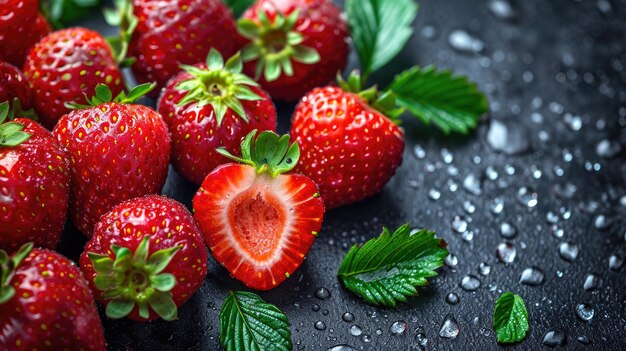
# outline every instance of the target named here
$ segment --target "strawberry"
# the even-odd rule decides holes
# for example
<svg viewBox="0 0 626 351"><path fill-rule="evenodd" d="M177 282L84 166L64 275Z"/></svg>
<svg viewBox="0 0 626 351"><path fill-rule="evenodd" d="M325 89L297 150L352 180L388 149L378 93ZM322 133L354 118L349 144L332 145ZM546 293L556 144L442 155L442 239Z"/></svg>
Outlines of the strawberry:
<svg viewBox="0 0 626 351"><path fill-rule="evenodd" d="M18 68L4 61L0 61L0 102L8 101L15 109L19 111L23 109L28 110L32 108L32 92L24 76ZM18 102L19 106L13 106Z"/></svg>
<svg viewBox="0 0 626 351"><path fill-rule="evenodd" d="M295 101L311 89L329 83L337 72L342 70L346 64L349 51L347 26L340 9L329 0L259 0L248 9L238 23L239 32L248 42L242 53L245 62L245 71L248 75L257 77L262 85L276 100Z"/></svg>
<svg viewBox="0 0 626 351"><path fill-rule="evenodd" d="M205 64L194 66L183 66L184 71L172 78L163 91L158 106L158 111L164 118L168 125L172 139L172 164L181 175L197 184L201 183L210 171L229 161L214 150L222 146L232 153L237 152L242 139L253 130L276 130L276 110L269 96L253 81L241 73L242 65L239 55L234 56L224 65L223 59L217 51L212 49Z"/></svg>
<svg viewBox="0 0 626 351"><path fill-rule="evenodd" d="M116 64L110 47L101 35L96 32L82 28L71 28L52 33L44 38L32 48L24 66L24 73L33 89L35 100L35 108L43 125L49 129L53 128L59 118L70 111L64 104L69 103L77 103L84 100L84 92L92 92L99 83L105 83L116 95L123 90L122 76Z"/></svg>
<svg viewBox="0 0 626 351"><path fill-rule="evenodd" d="M292 118L291 137L302 146L303 153L295 170L306 175L315 181L328 208L333 208L358 201L378 193L395 173L397 167L401 164L404 145L404 131L395 124L394 120L402 111L395 108L395 99L391 93L385 93L380 97L375 88L358 93L361 88L360 77L356 74L352 74L346 83L340 80L340 87L329 86L315 89L301 99Z"/></svg>
<svg viewBox="0 0 626 351"><path fill-rule="evenodd" d="M96 89L96 96L89 101L91 106L74 106L86 108L82 110L76 110L62 117L54 130L54 135L68 152L71 168L70 216L73 222L83 234L90 236L94 226L102 214L125 200L144 195L160 193L167 176L170 151L169 138L166 124L158 113L147 107L132 103L137 99L154 87L145 84L137 87L126 96L123 92L112 101L111 91L104 85L99 85Z"/></svg>
<svg viewBox="0 0 626 351"><path fill-rule="evenodd" d="M106 315L111 318L122 318L126 316L134 320L142 321L155 319L160 317L169 321L177 318L177 308L190 298L201 285L207 271L207 253L198 226L189 212L181 203L155 194L123 202L101 217L94 231L94 235L87 244L80 260L81 267L91 286L97 300L106 305Z"/></svg>
<svg viewBox="0 0 626 351"><path fill-rule="evenodd" d="M4 0L0 2L0 61L6 61L21 68L30 48L38 42L43 37L49 33L51 29L47 21L38 11L38 0Z"/></svg>
<svg viewBox="0 0 626 351"><path fill-rule="evenodd" d="M69 162L65 153L61 146L46 129L29 119L18 118L11 122L3 123L6 119L9 111L9 104L5 102L0 105L0 224L0 247L13 251L26 242L32 241L37 245L52 249L56 247L66 220L69 192Z"/></svg>
<svg viewBox="0 0 626 351"><path fill-rule="evenodd" d="M289 277L302 263L321 227L324 213L324 205L312 180L301 174L284 175L298 163L299 148L296 142L289 147L289 137L285 135L281 137L270 131L261 132L255 143L255 130L241 142L241 158L233 156L223 148L218 150L221 154L238 162L226 164L217 168L207 176L193 200L194 215L204 235L204 239L214 258L228 270L232 276L251 288L261 290L272 289Z"/></svg>
<svg viewBox="0 0 626 351"><path fill-rule="evenodd" d="M219 0L118 0L118 13L109 11L108 22L121 27L118 49L120 61L127 55L133 58L132 70L139 83L156 82L158 91L165 86L168 80L180 71L179 64L196 64L205 60L211 47L228 56L235 53L238 38L235 21L228 7Z"/></svg>
<svg viewBox="0 0 626 351"><path fill-rule="evenodd" d="M91 292L80 271L71 261L57 253L43 249L32 249L32 244L26 244L10 258L5 251L0 250L0 350L82 350L105 351L106 346L102 327Z"/></svg>

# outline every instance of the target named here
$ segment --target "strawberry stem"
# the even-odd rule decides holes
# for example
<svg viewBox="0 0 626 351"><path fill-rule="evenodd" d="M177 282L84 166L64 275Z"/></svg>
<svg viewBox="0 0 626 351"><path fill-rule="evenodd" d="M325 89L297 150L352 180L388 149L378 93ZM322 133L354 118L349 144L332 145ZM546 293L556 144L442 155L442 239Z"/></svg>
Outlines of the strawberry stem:
<svg viewBox="0 0 626 351"><path fill-rule="evenodd" d="M362 91L362 84L365 80L358 70L354 70L349 74L347 81L343 79L339 73L337 76L337 80L339 87L348 92L359 95L363 99L366 101L369 106L375 109L396 123L400 122L398 118L406 110L397 104L395 95L391 90L379 92L376 85Z"/></svg>
<svg viewBox="0 0 626 351"><path fill-rule="evenodd" d="M33 247L32 243L24 244L11 258L4 250L0 250L0 305L10 300L15 294L15 289L10 284L11 280L13 277L17 268L21 263L30 253Z"/></svg>
<svg viewBox="0 0 626 351"><path fill-rule="evenodd" d="M131 89L129 93L127 94L123 91L114 98L110 89L107 85L100 83L95 87L95 95L90 98L85 94L86 104L79 104L74 102L68 103L64 103L66 107L74 110L87 109L103 104L111 102L122 104L132 104L155 88L157 84L151 83L147 83L139 85Z"/></svg>

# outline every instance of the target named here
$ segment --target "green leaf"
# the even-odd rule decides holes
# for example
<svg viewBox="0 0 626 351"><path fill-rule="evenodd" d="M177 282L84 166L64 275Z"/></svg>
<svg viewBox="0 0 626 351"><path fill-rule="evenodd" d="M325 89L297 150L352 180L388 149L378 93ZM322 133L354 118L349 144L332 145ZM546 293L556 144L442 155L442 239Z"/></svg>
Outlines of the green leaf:
<svg viewBox="0 0 626 351"><path fill-rule="evenodd" d="M159 291L155 291L149 299L148 302L151 308L162 318L167 321L171 321L177 319L177 307L170 293L167 293Z"/></svg>
<svg viewBox="0 0 626 351"><path fill-rule="evenodd" d="M523 299L518 295L509 292L505 292L497 299L493 316L493 324L496 334L498 343L513 343L518 342L524 339L529 328L528 315Z"/></svg>
<svg viewBox="0 0 626 351"><path fill-rule="evenodd" d="M413 0L348 0L346 4L347 17L355 47L361 62L362 70L365 77L390 62L403 48L413 33L412 23L417 14L418 6Z"/></svg>
<svg viewBox="0 0 626 351"><path fill-rule="evenodd" d="M411 228L406 224L398 228L392 235L386 227L379 237L370 240L362 246L353 246L342 261L338 272L338 276L347 289L360 296L370 303L376 305L395 306L398 301L405 302L407 296L417 296L416 286L424 286L428 283L426 278L437 276L435 270L440 267L448 253L443 240L435 238L433 232L424 230L411 234Z"/></svg>
<svg viewBox="0 0 626 351"><path fill-rule="evenodd" d="M278 308L264 301L257 294L246 292L230 292L223 305L220 314L220 344L228 351L288 351L292 349L291 333L288 319Z"/></svg>
<svg viewBox="0 0 626 351"><path fill-rule="evenodd" d="M251 6L255 1L256 0L224 0L224 3L231 8L232 11L235 18L237 18L241 16L245 10Z"/></svg>
<svg viewBox="0 0 626 351"><path fill-rule="evenodd" d="M132 310L135 305L135 302L131 300L112 300L107 304L106 309L106 315L110 318L115 319L119 319L124 317L128 315Z"/></svg>
<svg viewBox="0 0 626 351"><path fill-rule="evenodd" d="M424 68L414 67L398 75L387 89L394 92L398 104L427 124L433 124L446 133L455 132L467 134L469 130L475 128L480 116L488 112L488 104L485 95L478 90L476 85L463 76L455 76L449 71L438 71L433 65Z"/></svg>
<svg viewBox="0 0 626 351"><path fill-rule="evenodd" d="M102 2L99 0L40 0L40 6L44 14L46 14L50 22L57 28L61 28L71 23L72 22L85 17L98 6Z"/></svg>

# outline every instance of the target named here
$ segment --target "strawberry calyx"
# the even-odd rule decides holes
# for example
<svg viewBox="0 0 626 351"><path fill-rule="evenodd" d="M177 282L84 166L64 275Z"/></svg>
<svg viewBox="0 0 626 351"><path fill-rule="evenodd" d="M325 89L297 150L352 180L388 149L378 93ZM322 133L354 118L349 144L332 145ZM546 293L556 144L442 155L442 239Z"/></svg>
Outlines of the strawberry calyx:
<svg viewBox="0 0 626 351"><path fill-rule="evenodd" d="M207 69L188 65L181 65L182 69L194 77L179 83L175 88L181 91L189 91L177 104L181 106L194 102L200 107L211 105L214 109L218 126L220 126L226 113L229 108L246 122L250 121L240 100L253 101L261 100L263 98L252 91L249 86L258 87L259 85L243 73L243 63L239 52L225 63L220 53L212 48L206 60Z"/></svg>
<svg viewBox="0 0 626 351"><path fill-rule="evenodd" d="M177 307L173 300L171 291L176 283L176 277L171 273L161 273L168 265L181 247L177 246L157 251L148 257L150 237L146 234L133 254L129 248L112 245L111 250L115 257L114 261L110 256L93 253L87 253L96 273L94 280L95 287L103 292L103 298L110 300L106 307L106 314L109 318L118 319L125 317L137 306L139 317L149 319L149 307L167 322L177 318Z"/></svg>
<svg viewBox="0 0 626 351"><path fill-rule="evenodd" d="M0 147L12 147L20 145L23 142L30 138L31 134L23 131L24 130L24 126L18 123L10 122L13 118L13 110L10 109L8 102L0 103Z"/></svg>
<svg viewBox="0 0 626 351"><path fill-rule="evenodd" d="M33 243L26 243L11 257L5 251L0 249L0 305L10 300L15 294L15 289L10 284L11 280L13 277L17 268L21 263L30 253L33 248Z"/></svg>
<svg viewBox="0 0 626 351"><path fill-rule="evenodd" d="M85 93L86 104L80 104L73 102L65 103L65 106L70 109L78 110L91 108L105 103L114 102L120 104L132 104L155 88L157 84L151 83L147 83L135 86L128 94L123 91L114 98L110 89L107 85L100 83L95 87L95 95L90 98Z"/></svg>
<svg viewBox="0 0 626 351"><path fill-rule="evenodd" d="M250 44L243 48L242 55L244 62L258 60L255 73L257 79L262 76L269 82L277 80L283 73L288 76L294 76L292 61L307 64L314 64L320 61L320 55L315 49L302 44L304 36L294 28L299 16L299 9L286 16L281 13L277 13L272 21L264 10L259 10L257 15L258 21L247 19L240 19L237 24L239 33L245 38L250 40Z"/></svg>
<svg viewBox="0 0 626 351"><path fill-rule="evenodd" d="M362 88L363 80L359 70L354 70L348 76L347 80L343 79L339 73L337 76L337 80L339 87L348 92L356 94L366 101L368 105L381 113L396 123L399 122L399 116L403 114L405 110L397 104L395 95L391 90L380 92L376 85L364 90Z"/></svg>
<svg viewBox="0 0 626 351"><path fill-rule="evenodd" d="M255 167L258 174L267 173L274 177L290 171L296 166L300 156L300 150L298 144L295 142L289 145L290 137L286 134L280 137L272 131L262 131L256 139L257 130L252 130L243 140L241 144L241 152L242 156L238 157L231 154L224 148L219 148L215 151L226 157L239 163L246 164Z"/></svg>
<svg viewBox="0 0 626 351"><path fill-rule="evenodd" d="M138 18L134 14L132 0L114 0L115 8L105 8L103 11L104 18L107 24L120 28L119 36L112 36L105 38L113 50L116 61L121 67L130 67L137 59L133 57L127 57L131 38L139 22Z"/></svg>

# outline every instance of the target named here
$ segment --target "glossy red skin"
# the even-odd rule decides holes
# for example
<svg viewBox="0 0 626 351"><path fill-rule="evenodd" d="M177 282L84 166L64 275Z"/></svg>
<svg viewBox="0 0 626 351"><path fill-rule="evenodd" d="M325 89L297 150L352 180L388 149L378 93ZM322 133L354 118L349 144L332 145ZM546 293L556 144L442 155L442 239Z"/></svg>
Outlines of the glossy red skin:
<svg viewBox="0 0 626 351"><path fill-rule="evenodd" d="M37 246L53 249L57 247L67 216L70 177L69 172L69 162L64 150L50 132L31 120L19 118L13 121L24 126L24 130L32 136L16 147L0 147L0 224L0 248L10 251L14 251L27 242L32 242Z"/></svg>
<svg viewBox="0 0 626 351"><path fill-rule="evenodd" d="M322 59L314 64L305 64L292 61L294 73L291 77L284 74L274 81L268 82L262 77L258 80L274 99L285 101L296 101L313 88L327 84L335 79L337 72L342 71L346 64L349 52L348 39L348 26L341 13L341 9L328 0L259 0L245 12L242 18L250 19L258 22L258 11L264 11L272 21L278 12L283 13L286 17L298 8L300 12L294 30L301 33L304 38L302 45L316 49ZM245 63L244 72L254 78L257 60Z"/></svg>
<svg viewBox="0 0 626 351"><path fill-rule="evenodd" d="M31 47L51 31L50 27L45 18L38 12L38 0L5 0L0 3L0 60L8 62L21 68Z"/></svg>
<svg viewBox="0 0 626 351"><path fill-rule="evenodd" d="M110 300L104 299L102 291L98 290L93 282L96 273L87 253L94 253L102 255L108 255L115 261L115 257L110 250L112 244L127 248L134 252L146 234L150 235L149 255L157 251L177 246L183 246L175 255L163 272L172 274L176 277L177 283L171 291L174 302L178 308L191 297L201 285L207 273L207 263L208 255L202 237L201 232L191 214L183 205L175 201L159 195L149 195L144 197L133 199L117 205L109 212L102 216L94 231L94 235L86 245L83 253L80 258L80 264L82 271L90 285L96 300L106 306ZM150 317L146 319L141 318L138 313L136 306L127 317L134 320L141 321L159 319L158 315L150 309Z"/></svg>
<svg viewBox="0 0 626 351"><path fill-rule="evenodd" d="M55 252L34 248L29 255L18 267L10 283L16 291L15 297L0 306L0 349L20 351L35 350L68 350L75 351L82 350L105 351L106 347L102 327L92 295L79 269L69 260Z"/></svg>
<svg viewBox="0 0 626 351"><path fill-rule="evenodd" d="M308 178L300 174L283 175L273 178L265 173L259 175L252 166L231 163L220 166L208 175L193 200L194 215L200 226L206 243L215 259L227 269L232 276L251 288L259 290L270 290L280 284L300 266L311 247L321 227L324 213L324 204L318 194L317 186ZM277 212L277 220L268 223L267 219L261 218L247 219L237 215L237 204L259 196ZM278 227L277 233L258 232L252 234L257 238L247 239L236 226L241 219ZM269 244L269 248L259 251L262 239Z"/></svg>
<svg viewBox="0 0 626 351"><path fill-rule="evenodd" d="M144 195L160 193L167 176L170 147L166 124L158 113L147 107L140 105L125 105L114 103L107 103L90 109L74 111L60 119L54 131L54 135L68 152L71 168L70 218L79 230L89 238L98 219L116 205L126 200Z"/></svg>
<svg viewBox="0 0 626 351"><path fill-rule="evenodd" d="M220 147L224 147L234 155L240 155L240 144L242 139L253 130L276 130L276 109L269 96L262 89L255 87L248 87L263 99L255 101L240 100L249 120L248 124L229 108L219 128L211 104L200 108L196 102L181 106L177 105L188 92L179 90L175 88L180 82L190 79L191 75L186 72L181 72L172 79L163 91L158 104L158 110L168 125L172 142L172 151L171 162L178 173L196 184L200 184L208 174L218 166L232 161L214 151ZM205 64L198 67L206 68Z"/></svg>
<svg viewBox="0 0 626 351"><path fill-rule="evenodd" d="M294 170L308 176L315 181L328 208L333 208L359 201L380 192L401 163L404 144L404 132L397 125L380 113L372 108L356 94L348 93L337 87L316 88L303 98L297 106L292 119L291 136L300 146L301 153L299 163Z"/></svg>
<svg viewBox="0 0 626 351"><path fill-rule="evenodd" d="M24 76L18 68L4 61L0 61L0 102L8 101L11 105L16 97L19 100L23 110L26 110L32 108L32 92Z"/></svg>
<svg viewBox="0 0 626 351"><path fill-rule="evenodd" d="M85 94L90 97L95 95L95 87L101 83L106 84L111 90L114 97L123 90L123 83L121 73L113 57L111 49L103 37L97 32L77 27L54 32L47 36L34 46L29 55L24 66L24 72L33 90L35 101L35 108L42 124L49 129L53 128L61 116L70 112L64 103L73 102L85 104Z"/></svg>
<svg viewBox="0 0 626 351"><path fill-rule="evenodd" d="M229 57L237 51L237 45L238 35L235 22L231 12L220 0L133 0L134 12L139 21L138 25L132 36L129 49L129 56L137 59L132 68L138 83L157 82L157 88L154 92L154 97L164 87L169 79L180 71L180 64L196 64L200 62L204 62L211 48L215 48L225 57Z"/></svg>

